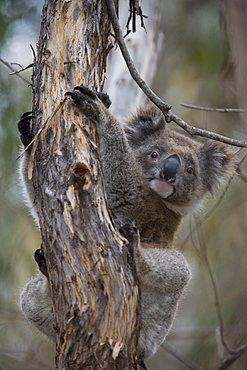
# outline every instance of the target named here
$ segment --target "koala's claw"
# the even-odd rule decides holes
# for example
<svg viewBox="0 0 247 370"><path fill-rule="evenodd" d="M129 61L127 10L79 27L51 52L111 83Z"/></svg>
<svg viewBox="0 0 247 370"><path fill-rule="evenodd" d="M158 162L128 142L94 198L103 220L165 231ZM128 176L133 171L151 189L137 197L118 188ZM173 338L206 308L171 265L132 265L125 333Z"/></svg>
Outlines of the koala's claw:
<svg viewBox="0 0 247 370"><path fill-rule="evenodd" d="M97 95L97 96L102 102L105 106L107 108L109 108L111 104L111 102L110 98L108 94L102 92L98 92Z"/></svg>
<svg viewBox="0 0 247 370"><path fill-rule="evenodd" d="M123 222L117 220L117 221L119 224L119 231L122 235L123 236L127 239L130 245L133 245L133 241L134 235L137 231L136 226L135 228L134 222L127 218L125 218Z"/></svg>
<svg viewBox="0 0 247 370"><path fill-rule="evenodd" d="M37 249L34 254L34 258L38 265L39 269L43 274L44 275L48 278L48 274L46 262L43 250L41 249Z"/></svg>
<svg viewBox="0 0 247 370"><path fill-rule="evenodd" d="M116 222L119 224L119 231L121 235L125 238L126 238L129 243L129 251L132 256L134 255L134 238L137 232L137 230L133 221L128 218L125 218L124 221L125 222L117 220Z"/></svg>
<svg viewBox="0 0 247 370"><path fill-rule="evenodd" d="M74 88L74 92L66 92L65 95L67 96L71 96L75 103L79 104L80 106L80 101L84 100L90 103L90 100L96 101L98 99L97 98L104 104L106 108L109 108L111 104L111 101L109 97L106 93L100 92L95 92L88 88L84 86L77 86ZM79 91L79 93L76 92Z"/></svg>
<svg viewBox="0 0 247 370"><path fill-rule="evenodd" d="M34 118L31 111L29 111L22 114L17 123L21 141L23 143L24 147L27 147L33 139L34 136L33 133L30 122L31 119Z"/></svg>
<svg viewBox="0 0 247 370"><path fill-rule="evenodd" d="M87 96L92 99L95 99L97 95L96 92L92 91L92 90L84 86L77 86L73 89L76 91L77 90L81 92L82 94Z"/></svg>

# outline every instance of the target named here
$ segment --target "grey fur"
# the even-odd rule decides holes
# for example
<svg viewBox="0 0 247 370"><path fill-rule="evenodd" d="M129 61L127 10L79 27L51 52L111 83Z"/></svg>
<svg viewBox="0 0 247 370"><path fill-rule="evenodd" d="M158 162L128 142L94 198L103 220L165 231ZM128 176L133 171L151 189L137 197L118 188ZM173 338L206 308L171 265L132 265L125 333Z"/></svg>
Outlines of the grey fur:
<svg viewBox="0 0 247 370"><path fill-rule="evenodd" d="M153 107L143 108L123 126L115 118L93 92L84 87L78 87L75 92L68 93L82 112L96 124L100 146L100 155L107 195L114 213L119 220L127 217L134 221L139 231L140 241L135 252L135 258L140 285L142 304L140 337L138 347L138 354L143 358L153 356L169 332L181 297L190 279L190 269L183 255L174 249L174 238L182 218L196 207L209 192L213 193L215 189L227 180L234 170L234 154L223 144L212 142L200 143L167 127L161 114ZM56 340L52 324L51 300L47 278L43 275L31 280L24 289L21 296L21 306L24 313L30 321L51 339ZM31 199L29 182L24 168L24 183Z"/></svg>

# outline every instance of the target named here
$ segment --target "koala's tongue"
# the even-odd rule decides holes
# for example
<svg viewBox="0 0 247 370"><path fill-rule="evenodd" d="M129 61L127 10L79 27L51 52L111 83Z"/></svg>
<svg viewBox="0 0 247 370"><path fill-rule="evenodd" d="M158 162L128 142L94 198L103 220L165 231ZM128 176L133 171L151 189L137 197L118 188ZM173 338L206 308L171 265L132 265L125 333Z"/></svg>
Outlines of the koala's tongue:
<svg viewBox="0 0 247 370"><path fill-rule="evenodd" d="M172 194L174 189L173 190L173 186L166 181L158 179L154 179L150 181L150 185L151 189L152 189L159 195L163 198L166 198Z"/></svg>

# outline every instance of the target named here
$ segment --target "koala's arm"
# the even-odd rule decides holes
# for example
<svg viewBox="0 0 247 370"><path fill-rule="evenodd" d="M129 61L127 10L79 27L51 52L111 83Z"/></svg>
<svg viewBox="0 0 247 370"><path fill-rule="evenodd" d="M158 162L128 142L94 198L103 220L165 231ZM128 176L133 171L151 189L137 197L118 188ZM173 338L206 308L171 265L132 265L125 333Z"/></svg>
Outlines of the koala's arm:
<svg viewBox="0 0 247 370"><path fill-rule="evenodd" d="M140 190L143 180L138 172L139 170L136 164L136 159L133 155L123 128L119 121L115 118L107 108L110 105L105 103L105 98L109 95L102 93L96 93L83 86L75 88L73 92L68 92L65 94L71 96L78 108L81 109L85 116L95 123L98 135L101 164L103 169L105 183L107 190L107 194L111 204L112 209L117 211L128 203L133 204L138 203L138 197L143 198L144 194ZM135 170L130 170L130 163ZM127 216L131 218L131 213Z"/></svg>
<svg viewBox="0 0 247 370"><path fill-rule="evenodd" d="M139 246L136 258L137 272L140 284L141 298L141 323L140 336L138 346L138 352L140 357L147 358L152 357L164 341L170 330L181 298L185 289L188 284L191 277L190 269L184 257L179 251L172 249L143 248Z"/></svg>

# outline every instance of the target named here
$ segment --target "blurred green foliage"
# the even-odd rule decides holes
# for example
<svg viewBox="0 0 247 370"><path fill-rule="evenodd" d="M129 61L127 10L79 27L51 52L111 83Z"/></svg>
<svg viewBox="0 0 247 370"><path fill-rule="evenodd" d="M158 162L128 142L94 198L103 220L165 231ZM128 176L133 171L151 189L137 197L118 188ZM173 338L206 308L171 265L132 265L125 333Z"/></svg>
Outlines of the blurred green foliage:
<svg viewBox="0 0 247 370"><path fill-rule="evenodd" d="M174 328L168 339L168 343L189 359L188 364L192 361L202 368L209 370L216 368L218 361L218 349L215 331L219 324L215 304L214 290L203 256L206 249L209 262L219 289L222 313L225 324L227 341L234 347L247 341L246 312L247 299L246 270L247 265L246 246L246 221L247 214L245 181L238 179L231 184L227 194L217 209L190 238L186 238L195 225L190 219L187 226L182 229L178 242L182 244L183 250L193 269L193 280L183 304ZM32 222L27 210L23 206L17 171L19 150L19 141L16 123L19 115L32 107L31 88L17 76L9 76L9 70L4 64L0 64L0 266L0 369L9 370L35 369L41 370L54 368L54 349L23 319L18 306L19 293L25 282L35 274L35 264L31 257L35 249L39 247L40 241L39 234ZM211 107L238 107L233 78L228 73L228 43L219 13L219 2L212 0L161 0L162 29L165 35L165 48L155 82L154 89L164 100L173 105L173 111L191 124L221 133L239 139L246 138L245 124L239 115L214 113L188 110L179 106L180 102ZM35 45L38 38L42 2L38 0L0 0L0 57L8 62L20 63L25 66L32 62L33 56L29 44ZM155 357L149 361L150 369L161 370L180 370L189 368L161 348ZM245 370L247 357L245 355L230 367L236 370ZM201 216L216 203L217 199L211 199ZM31 70L25 72L25 78L30 79ZM241 166L244 173L246 164Z"/></svg>

